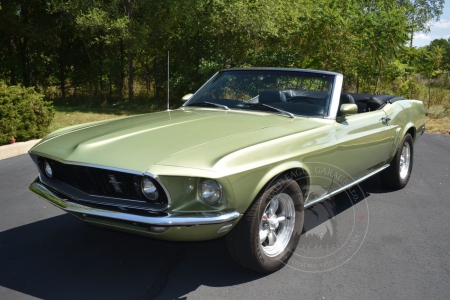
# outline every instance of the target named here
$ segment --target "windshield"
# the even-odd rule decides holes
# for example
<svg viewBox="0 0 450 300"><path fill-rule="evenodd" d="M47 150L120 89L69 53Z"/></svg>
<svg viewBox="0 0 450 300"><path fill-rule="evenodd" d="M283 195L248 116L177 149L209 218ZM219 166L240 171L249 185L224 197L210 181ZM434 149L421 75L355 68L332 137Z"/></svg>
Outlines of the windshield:
<svg viewBox="0 0 450 300"><path fill-rule="evenodd" d="M193 97L185 106L206 106L220 109L220 107L213 104L219 104L230 109L251 110L255 110L279 113L275 108L297 115L307 116L322 117L327 113L333 87L334 79L334 75L300 71L251 70L232 70L221 72L216 76Z"/></svg>

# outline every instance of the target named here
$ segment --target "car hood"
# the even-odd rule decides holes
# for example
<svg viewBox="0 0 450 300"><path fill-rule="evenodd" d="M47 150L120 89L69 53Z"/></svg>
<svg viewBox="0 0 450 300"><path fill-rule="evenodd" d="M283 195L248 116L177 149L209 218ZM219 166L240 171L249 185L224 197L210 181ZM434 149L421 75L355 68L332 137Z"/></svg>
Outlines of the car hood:
<svg viewBox="0 0 450 300"><path fill-rule="evenodd" d="M166 165L171 163L170 157L191 151L198 154L202 152L212 151L219 155L220 149L214 146L215 142L226 139L237 149L244 147L251 141L247 138L241 139L242 134L248 137L257 136L265 140L273 138L275 131L265 137L260 133L254 134L262 130L290 123L295 120L281 115L266 113L233 111L199 108L183 108L172 111L167 111L93 123L77 126L52 133L45 138L29 152L69 162L84 163L118 168L143 172L153 165L164 160Z"/></svg>

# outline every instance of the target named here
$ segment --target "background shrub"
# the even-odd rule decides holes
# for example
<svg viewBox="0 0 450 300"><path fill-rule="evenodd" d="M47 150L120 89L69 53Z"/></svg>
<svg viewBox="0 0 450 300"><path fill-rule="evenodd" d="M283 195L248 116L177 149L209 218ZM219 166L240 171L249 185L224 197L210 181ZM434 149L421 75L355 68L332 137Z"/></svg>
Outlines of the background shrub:
<svg viewBox="0 0 450 300"><path fill-rule="evenodd" d="M420 87L418 82L414 79L409 79L400 85L395 93L406 98L407 99L420 99Z"/></svg>
<svg viewBox="0 0 450 300"><path fill-rule="evenodd" d="M24 141L36 138L42 138L47 132L48 128L52 121L55 113L51 103L43 100L44 96L35 91L33 87L26 88L21 86L8 86L0 82L0 145L6 144L9 137L13 136L18 141Z"/></svg>

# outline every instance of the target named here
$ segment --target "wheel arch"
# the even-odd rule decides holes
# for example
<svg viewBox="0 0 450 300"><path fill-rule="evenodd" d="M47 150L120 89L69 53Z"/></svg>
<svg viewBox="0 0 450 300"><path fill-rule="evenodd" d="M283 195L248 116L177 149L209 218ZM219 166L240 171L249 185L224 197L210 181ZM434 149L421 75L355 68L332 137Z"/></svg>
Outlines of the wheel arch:
<svg viewBox="0 0 450 300"><path fill-rule="evenodd" d="M294 179L302 191L305 200L307 196L308 187L310 183L310 170L304 165L298 162L289 162L275 167L270 170L259 182L256 186L252 193L250 197L251 201L249 201L245 208L245 214L252 205L264 192L271 183L280 179Z"/></svg>
<svg viewBox="0 0 450 300"><path fill-rule="evenodd" d="M407 134L409 133L411 136L414 142L416 138L416 129L414 125L415 124L409 123L408 124L406 127L405 134L404 132L403 137Z"/></svg>

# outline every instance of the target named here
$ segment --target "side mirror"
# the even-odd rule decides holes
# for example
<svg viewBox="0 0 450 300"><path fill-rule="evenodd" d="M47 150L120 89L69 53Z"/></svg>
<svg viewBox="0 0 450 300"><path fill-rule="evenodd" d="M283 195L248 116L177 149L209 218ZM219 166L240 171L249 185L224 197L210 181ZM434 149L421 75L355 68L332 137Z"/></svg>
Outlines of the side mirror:
<svg viewBox="0 0 450 300"><path fill-rule="evenodd" d="M356 104L352 104L348 103L346 104L342 104L340 108L340 117L339 115L340 121L344 121L345 120L347 115L356 114L357 114L358 110L358 108Z"/></svg>
<svg viewBox="0 0 450 300"><path fill-rule="evenodd" d="M184 102L190 99L193 95L194 94L190 93L185 95L184 95L181 100Z"/></svg>

